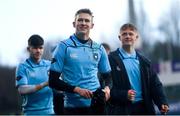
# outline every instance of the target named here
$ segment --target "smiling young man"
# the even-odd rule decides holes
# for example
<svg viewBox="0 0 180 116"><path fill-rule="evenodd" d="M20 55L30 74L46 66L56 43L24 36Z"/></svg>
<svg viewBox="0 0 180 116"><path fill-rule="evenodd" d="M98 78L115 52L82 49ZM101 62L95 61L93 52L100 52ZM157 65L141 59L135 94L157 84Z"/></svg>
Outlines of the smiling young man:
<svg viewBox="0 0 180 116"><path fill-rule="evenodd" d="M113 82L113 85L110 94L111 96L110 101L109 114L114 115L112 114L135 115L150 115L155 114L154 103L157 105L160 111L165 114L167 113L169 108L167 102L163 88L162 84L159 79L156 73L152 69L150 61L138 52L135 50L134 46L139 37L137 28L132 24L128 23L121 26L119 34L119 39L122 43L122 47L118 48L117 50L110 53L109 58L110 63L112 71L111 73Z"/></svg>
<svg viewBox="0 0 180 116"><path fill-rule="evenodd" d="M105 86L103 90L105 98L103 99L108 100L110 96L109 81L110 83L110 72L111 70L106 52L103 46L100 45L95 42L89 37L90 31L94 25L92 12L88 9L81 9L76 12L74 21L73 26L75 29L75 33L65 40L60 43L56 48L53 55L53 58L50 70L49 83L49 87L59 90L64 91L64 114L97 114L91 106L91 100L93 96L93 92L100 88L100 84L97 76L97 72L100 72L103 76L105 80ZM61 76L62 80L59 79L59 76Z"/></svg>
<svg viewBox="0 0 180 116"><path fill-rule="evenodd" d="M23 110L23 114L28 115L45 115L54 114L53 105L53 96L52 89L48 87L48 73L50 66L50 61L42 59L41 59L44 49L44 41L42 37L38 35L34 34L36 35L32 35L28 40L28 45L27 49L29 53L29 58L28 58L23 62L19 64L16 70L16 84L18 91L22 96L23 100L22 106Z"/></svg>

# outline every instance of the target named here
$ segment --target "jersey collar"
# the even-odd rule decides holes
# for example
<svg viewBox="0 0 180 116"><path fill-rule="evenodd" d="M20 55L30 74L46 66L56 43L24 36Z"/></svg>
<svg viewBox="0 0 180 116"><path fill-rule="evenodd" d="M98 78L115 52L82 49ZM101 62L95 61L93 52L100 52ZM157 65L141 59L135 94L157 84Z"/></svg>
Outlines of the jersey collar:
<svg viewBox="0 0 180 116"><path fill-rule="evenodd" d="M130 54L126 52L123 48L119 48L119 52L120 56L124 59L137 59L137 56L135 50Z"/></svg>

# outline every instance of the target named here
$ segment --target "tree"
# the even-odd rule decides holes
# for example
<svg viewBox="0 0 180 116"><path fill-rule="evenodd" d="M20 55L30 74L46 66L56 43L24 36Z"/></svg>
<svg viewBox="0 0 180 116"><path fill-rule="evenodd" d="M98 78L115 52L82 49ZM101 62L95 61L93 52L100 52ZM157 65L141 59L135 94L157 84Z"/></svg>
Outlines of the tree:
<svg viewBox="0 0 180 116"><path fill-rule="evenodd" d="M180 14L179 16L180 8L180 1L178 0L173 0L171 6L169 13L170 15L169 20L172 27L172 33L173 35L172 34L173 40L173 45L180 45Z"/></svg>
<svg viewBox="0 0 180 116"><path fill-rule="evenodd" d="M168 56L167 60L179 60L180 58L180 52L178 51L180 48L180 17L178 13L180 12L180 8L179 7L180 5L177 3L180 2L176 0L172 2L170 9L168 13L169 14L163 15L162 14L161 21L160 23L159 21L159 28L158 26L160 32L164 35L159 35L164 37L166 42L166 47L163 52L166 52L167 57Z"/></svg>

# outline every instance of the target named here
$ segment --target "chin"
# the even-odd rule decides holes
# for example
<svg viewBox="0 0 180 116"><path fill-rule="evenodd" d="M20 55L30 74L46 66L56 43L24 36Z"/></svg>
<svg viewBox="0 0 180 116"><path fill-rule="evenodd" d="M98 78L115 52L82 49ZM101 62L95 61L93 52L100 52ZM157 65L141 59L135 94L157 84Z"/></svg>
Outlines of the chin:
<svg viewBox="0 0 180 116"><path fill-rule="evenodd" d="M39 60L40 58L41 60L41 56L35 56L35 59Z"/></svg>
<svg viewBox="0 0 180 116"><path fill-rule="evenodd" d="M85 34L87 32L85 31L78 31L78 33Z"/></svg>
<svg viewBox="0 0 180 116"><path fill-rule="evenodd" d="M129 47L133 45L130 44L123 44L123 46Z"/></svg>
<svg viewBox="0 0 180 116"><path fill-rule="evenodd" d="M132 45L129 43L123 43L123 45Z"/></svg>

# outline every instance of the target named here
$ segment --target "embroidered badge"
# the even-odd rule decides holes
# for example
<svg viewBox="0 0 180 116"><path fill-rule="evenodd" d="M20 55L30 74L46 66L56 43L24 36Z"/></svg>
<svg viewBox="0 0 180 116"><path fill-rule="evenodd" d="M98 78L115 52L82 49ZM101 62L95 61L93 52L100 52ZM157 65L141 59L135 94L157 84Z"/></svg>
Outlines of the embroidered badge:
<svg viewBox="0 0 180 116"><path fill-rule="evenodd" d="M118 65L116 68L117 71L120 71L121 70Z"/></svg>
<svg viewBox="0 0 180 116"><path fill-rule="evenodd" d="M93 53L93 57L95 61L96 60L97 62L98 58L98 54L97 53Z"/></svg>

